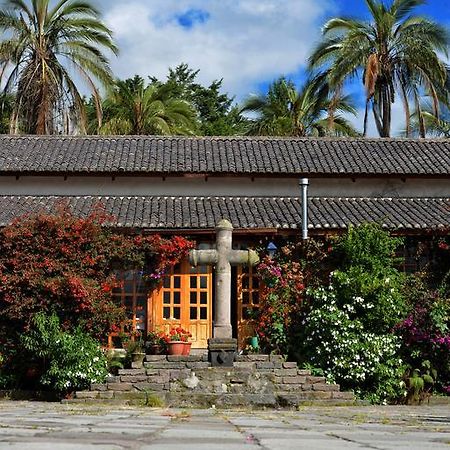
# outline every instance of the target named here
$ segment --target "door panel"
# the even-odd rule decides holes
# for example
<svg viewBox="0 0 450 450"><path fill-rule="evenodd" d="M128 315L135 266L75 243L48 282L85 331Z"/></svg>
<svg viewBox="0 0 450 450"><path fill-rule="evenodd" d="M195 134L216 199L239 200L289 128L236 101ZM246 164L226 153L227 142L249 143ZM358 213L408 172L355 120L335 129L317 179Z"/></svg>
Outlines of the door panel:
<svg viewBox="0 0 450 450"><path fill-rule="evenodd" d="M192 348L207 348L207 340L212 336L212 272L210 267L203 266L198 268L192 268L187 261L177 267L169 274L164 277L160 289L151 296L152 321L149 325L150 329L163 331L167 333L171 328L179 326L189 331L192 335Z"/></svg>

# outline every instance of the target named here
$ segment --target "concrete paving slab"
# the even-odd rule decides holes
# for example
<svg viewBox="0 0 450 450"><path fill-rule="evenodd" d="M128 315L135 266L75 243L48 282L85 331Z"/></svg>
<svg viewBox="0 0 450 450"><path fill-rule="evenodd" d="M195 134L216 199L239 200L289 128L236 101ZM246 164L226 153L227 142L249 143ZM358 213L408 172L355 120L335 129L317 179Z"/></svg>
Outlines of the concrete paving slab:
<svg viewBox="0 0 450 450"><path fill-rule="evenodd" d="M252 448L265 450L292 449L332 450L365 448L377 450L437 450L450 448L450 408L446 405L419 408L393 407L303 408L299 411L255 411L179 410L150 409L144 407L90 406L49 404L28 402L0 402L0 449L51 450L104 450L178 449L187 450L227 450Z"/></svg>

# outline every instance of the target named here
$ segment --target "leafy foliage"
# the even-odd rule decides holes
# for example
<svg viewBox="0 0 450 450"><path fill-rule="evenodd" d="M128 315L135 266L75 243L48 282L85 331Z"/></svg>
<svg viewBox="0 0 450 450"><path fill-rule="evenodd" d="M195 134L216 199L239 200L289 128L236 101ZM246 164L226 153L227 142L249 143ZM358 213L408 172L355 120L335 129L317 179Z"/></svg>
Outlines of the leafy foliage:
<svg viewBox="0 0 450 450"><path fill-rule="evenodd" d="M149 134L164 135L191 135L196 133L197 123L194 109L190 103L176 96L169 87L156 83L146 84L143 78L136 76L131 79L117 81L102 105L103 111L103 123L99 129L96 126L93 99L89 104L90 132L102 134L137 135Z"/></svg>
<svg viewBox="0 0 450 450"><path fill-rule="evenodd" d="M371 313L374 305L361 297L354 298L349 301L342 301L339 296L340 292L335 290L332 282L329 288L320 288L309 292L311 299L311 310L303 321L302 338L298 344L301 348L300 353L306 362L323 370L329 381L338 382L344 389L353 389L358 396L368 399L375 403L379 403L396 399L404 394L402 379L405 368L399 354L401 340L390 333L379 333L366 329L364 322L364 316Z"/></svg>
<svg viewBox="0 0 450 450"><path fill-rule="evenodd" d="M450 301L448 297L443 297L439 290L430 290L422 276L416 275L410 279L405 289L406 294L412 310L406 319L397 324L394 331L403 339L402 356L409 366L410 377L422 377L424 362L428 364L433 371L433 387L445 394L450 386ZM415 379L414 383L410 384L411 392L411 399L416 400L425 387L416 385L421 380Z"/></svg>
<svg viewBox="0 0 450 450"><path fill-rule="evenodd" d="M0 45L0 62L3 75L7 66L11 67L5 86L5 93L15 92L15 105L11 120L11 130L15 132L22 131L33 134L51 134L63 131L67 133L76 129L85 127L85 115L83 101L69 68L73 68L75 72L92 89L99 117L99 95L93 80L101 82L105 86L109 86L113 79L108 60L103 51L111 51L117 54L117 48L112 40L112 33L100 19L100 15L96 8L88 1L72 0L62 0L52 6L50 0L6 0L0 12L0 28L5 36Z"/></svg>
<svg viewBox="0 0 450 450"><path fill-rule="evenodd" d="M449 42L449 34L445 28L423 17L413 15L415 8L425 3L427 0L392 0L388 3L381 0L365 0L372 21L367 22L345 17L332 18L323 27L324 40L316 47L310 59L311 68L325 68L331 86L342 86L345 80L360 75L366 90L366 113L364 123L364 136L367 131L368 109L371 103L376 126L381 137L389 137L391 133L392 106L398 94L404 103L408 136L410 129L409 125L411 102L421 116L420 96L423 89L433 98L435 115L437 116L438 92L445 87L447 79L447 69L439 54L446 54Z"/></svg>
<svg viewBox="0 0 450 450"><path fill-rule="evenodd" d="M113 302L112 291L117 284L114 272L116 265L122 268L143 267L150 283L157 282L164 273L186 255L193 244L183 238L164 239L159 236L133 236L114 233L104 226L110 218L100 209L93 211L88 217L82 218L74 216L63 204L57 215L46 214L22 217L0 232L0 275L2 283L0 289L0 318L1 328L0 337L10 338L12 333L28 330L34 314L56 312L65 329L72 330L79 326L91 335L104 339L114 326L118 325L124 318L123 310Z"/></svg>
<svg viewBox="0 0 450 450"><path fill-rule="evenodd" d="M247 99L242 107L242 111L256 113L258 117L251 122L248 134L257 135L280 136L358 136L357 132L352 126L340 113L357 114L348 97L343 96L338 92L333 92L323 74L310 79L297 92L293 83L282 78L272 83L266 96L254 96Z"/></svg>
<svg viewBox="0 0 450 450"><path fill-rule="evenodd" d="M56 314L50 316L40 313L34 316L32 329L22 336L21 340L24 347L40 364L42 373L40 383L62 393L80 389L87 389L91 383L100 383L104 382L108 373L107 368L107 359L98 342L80 328L76 328L73 332L64 331Z"/></svg>
<svg viewBox="0 0 450 450"><path fill-rule="evenodd" d="M260 347L264 351L287 355L295 355L297 347L296 338L300 324L301 313L307 285L315 285L320 282L320 272L323 267L325 257L324 244L312 241L306 243L302 242L296 244L288 243L282 246L279 253L275 259L265 256L257 268L258 275L263 285L259 309L254 315L256 332L259 338Z"/></svg>
<svg viewBox="0 0 450 450"><path fill-rule="evenodd" d="M401 339L392 333L392 328L407 315L408 309L403 294L404 277L395 267L394 252L402 241L391 237L376 224L367 224L356 228L349 228L348 232L336 241L334 252L339 269L331 273L329 286L310 289L298 345L300 354L306 362L323 370L329 379L336 381L346 388L354 389L358 395L377 403L395 399L404 394L405 390L402 379L405 368L400 357Z"/></svg>
<svg viewBox="0 0 450 450"><path fill-rule="evenodd" d="M193 70L186 64L182 63L173 69L169 68L169 73L166 80L163 84L175 98L181 99L192 105L196 112L199 125L199 134L209 136L223 136L244 134L246 128L247 122L241 115L237 107L233 105L233 98L227 94L222 92L223 84L223 80L215 80L208 86L204 86L196 81L200 70ZM160 83L155 77L150 79L155 83Z"/></svg>

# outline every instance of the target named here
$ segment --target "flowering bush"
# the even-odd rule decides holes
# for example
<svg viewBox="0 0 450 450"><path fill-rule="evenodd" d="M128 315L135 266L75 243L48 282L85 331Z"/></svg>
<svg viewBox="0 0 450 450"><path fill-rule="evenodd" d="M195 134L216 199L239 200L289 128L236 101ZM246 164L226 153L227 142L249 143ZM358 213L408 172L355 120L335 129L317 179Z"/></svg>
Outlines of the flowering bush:
<svg viewBox="0 0 450 450"><path fill-rule="evenodd" d="M391 332L393 327L407 315L408 309L403 293L404 276L395 268L394 251L402 241L391 237L376 224L367 224L356 228L352 228L335 243L334 256L339 263L339 269L330 274L329 288L310 289L304 311L305 315L299 341L299 347L304 361L322 369L330 379L337 381L345 388L351 388L360 396L377 403L395 399L406 392L402 378L405 368L400 355L401 340Z"/></svg>
<svg viewBox="0 0 450 450"><path fill-rule="evenodd" d="M403 339L402 354L407 362L411 371L418 370L422 366L424 361L428 361L432 369L436 371L435 387L443 393L448 393L450 382L450 303L448 299L442 298L438 290L429 291L423 281L423 277L416 275L407 286L407 290L412 307L412 311L409 316L395 327L395 331Z"/></svg>
<svg viewBox="0 0 450 450"><path fill-rule="evenodd" d="M193 244L183 238L164 239L157 235L149 236L131 236L113 233L105 227L110 219L101 209L95 210L86 218L75 217L68 208L61 207L57 215L24 216L2 230L0 236L0 328L5 331L4 335L11 336L11 331L26 331L36 313L54 311L61 320L62 326L69 330L80 326L91 335L103 339L125 319L123 309L113 302L112 291L118 285L112 269L119 264L122 269L145 266L149 277L158 277L185 256ZM2 339L0 330L0 344Z"/></svg>
<svg viewBox="0 0 450 450"><path fill-rule="evenodd" d="M294 355L297 345L295 337L298 333L299 324L305 293L305 284L314 285L318 283L326 254L322 247L328 248L329 244L311 240L306 243L302 242L287 244L281 247L279 254L275 259L265 256L257 268L257 273L264 286L261 297L259 309L255 316L256 332L258 336L261 349L267 352L273 352L286 355Z"/></svg>
<svg viewBox="0 0 450 450"><path fill-rule="evenodd" d="M58 213L24 216L0 231L0 348L6 359L1 377L2 385L16 385L21 383L13 378L28 362L23 354L23 344L20 337L34 327L34 317L38 314L55 314L59 319L62 329L70 336L84 332L97 339L105 342L109 333L119 331L126 322L124 309L114 301L113 289L120 286L114 274L114 269L145 268L145 272L153 283L157 283L159 277L186 255L193 244L184 238L164 239L157 235L147 236L136 236L115 233L107 227L111 219L100 207L96 209L86 218L75 217L68 208L61 204ZM69 367L75 367L71 360L61 359L69 365L66 373L76 373ZM68 347L71 341L67 336Z"/></svg>
<svg viewBox="0 0 450 450"><path fill-rule="evenodd" d="M259 311L256 317L256 332L259 338L260 345L262 349L268 352L274 352L282 354L287 354L289 350L289 338L295 319L299 314L303 299L304 286L303 281L303 276L300 264L296 262L289 262L279 263L266 256L258 267L258 273L261 279L264 284L264 288Z"/></svg>
<svg viewBox="0 0 450 450"><path fill-rule="evenodd" d="M30 352L30 356L39 366L41 373L40 383L64 394L79 389L87 389L91 383L100 383L104 382L108 373L107 366L107 359L98 342L88 335L82 329L77 328L72 332L63 331L58 317L54 314L50 316L40 313L33 317L32 329L22 336L21 340L25 349Z"/></svg>
<svg viewBox="0 0 450 450"><path fill-rule="evenodd" d="M352 302L342 303L337 300L335 290L331 287L318 289L309 292L314 306L303 322L303 339L300 345L303 350L303 356L312 366L321 368L329 380L339 382L344 389L353 389L357 395L377 403L396 398L404 393L404 386L402 378L405 369L399 353L401 341L398 337L392 334L378 334L367 330L361 318L365 312L369 313L375 306L360 297L355 297Z"/></svg>
<svg viewBox="0 0 450 450"><path fill-rule="evenodd" d="M170 329L169 334L164 336L164 339L167 343L172 342L176 342L180 341L184 342L188 342L189 338L192 338L192 334L188 331L180 327L178 327Z"/></svg>

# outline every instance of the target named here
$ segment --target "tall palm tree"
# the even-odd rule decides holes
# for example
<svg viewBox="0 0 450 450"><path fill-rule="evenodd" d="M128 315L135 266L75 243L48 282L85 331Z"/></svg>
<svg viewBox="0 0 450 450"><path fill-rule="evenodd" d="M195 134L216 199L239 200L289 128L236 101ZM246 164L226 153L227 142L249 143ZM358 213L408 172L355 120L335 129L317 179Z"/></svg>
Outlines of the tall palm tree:
<svg viewBox="0 0 450 450"><path fill-rule="evenodd" d="M396 92L404 102L408 128L411 100L417 106L421 92L427 91L435 100L437 114L437 90L444 85L446 78L446 67L439 57L439 53L447 54L449 36L445 28L423 17L412 15L415 8L426 3L426 0L391 0L389 7L383 0L364 0L371 15L371 22L366 22L345 17L334 18L327 22L323 29L324 39L317 47L310 58L310 64L312 68L326 67L329 71L329 81L331 85L341 85L345 79L362 75L366 93L366 112L364 122L364 136L367 130L368 111L371 103L376 125L380 136L389 138L391 131L391 114Z"/></svg>
<svg viewBox="0 0 450 450"><path fill-rule="evenodd" d="M60 0L52 7L49 0L5 0L4 6L0 11L0 29L3 33L3 39L0 43L0 58L1 76L6 77L5 92L15 92L16 98L11 131L17 132L20 124L25 132L36 134L48 134L67 129L70 121L83 130L85 117L84 110L84 103L73 77L73 71L88 85L97 101L97 115L100 120L99 95L94 79L107 86L113 81L108 59L105 55L105 51L117 52L117 48L113 42L111 31L100 19L100 14L88 0Z"/></svg>
<svg viewBox="0 0 450 450"><path fill-rule="evenodd" d="M188 102L172 97L170 87L156 82L146 85L141 77L137 76L132 79L117 81L114 88L103 104L104 114L104 122L98 131L102 134L128 134L140 135L144 134L177 135L195 134L197 127L196 111Z"/></svg>
<svg viewBox="0 0 450 450"><path fill-rule="evenodd" d="M339 91L333 93L329 88L328 84L324 82L325 76L320 75L310 79L297 91L293 83L282 78L274 82L269 88L267 95L263 96L254 96L247 99L242 107L242 112L251 112L257 115L249 129L248 134L255 135L282 136L357 136L357 132L350 123L340 113L357 114L348 96L341 96Z"/></svg>

